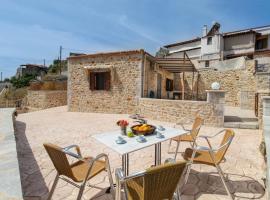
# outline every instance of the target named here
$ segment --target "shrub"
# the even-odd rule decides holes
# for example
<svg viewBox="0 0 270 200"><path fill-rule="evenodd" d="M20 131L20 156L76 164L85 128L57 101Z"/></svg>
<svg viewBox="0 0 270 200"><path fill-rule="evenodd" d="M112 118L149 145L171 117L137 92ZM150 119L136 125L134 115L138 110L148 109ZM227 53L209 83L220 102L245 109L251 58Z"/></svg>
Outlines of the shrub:
<svg viewBox="0 0 270 200"><path fill-rule="evenodd" d="M24 87L29 86L30 81L35 79L35 75L31 75L25 74L27 75L23 75L23 76L18 78L14 77L12 77L10 81L15 88L20 88Z"/></svg>

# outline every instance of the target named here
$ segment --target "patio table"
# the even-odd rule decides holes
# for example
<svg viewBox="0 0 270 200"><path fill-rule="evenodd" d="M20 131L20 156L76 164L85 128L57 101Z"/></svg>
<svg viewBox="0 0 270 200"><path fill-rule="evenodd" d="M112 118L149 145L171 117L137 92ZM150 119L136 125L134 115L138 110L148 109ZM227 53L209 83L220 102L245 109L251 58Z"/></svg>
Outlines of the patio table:
<svg viewBox="0 0 270 200"><path fill-rule="evenodd" d="M126 136L121 135L120 130L93 135L92 137L118 153L122 156L122 168L125 175L129 175L129 153L154 145L155 145L155 165L160 165L161 163L161 143L174 137L182 135L187 133L187 131L182 129L178 129L169 127L163 127L166 129L163 131L158 131L163 134L164 138L158 138L157 139L156 134L150 135L145 137L147 141L142 143L138 142L135 137L130 138ZM127 141L125 144L118 144L115 142L118 136L121 136Z"/></svg>

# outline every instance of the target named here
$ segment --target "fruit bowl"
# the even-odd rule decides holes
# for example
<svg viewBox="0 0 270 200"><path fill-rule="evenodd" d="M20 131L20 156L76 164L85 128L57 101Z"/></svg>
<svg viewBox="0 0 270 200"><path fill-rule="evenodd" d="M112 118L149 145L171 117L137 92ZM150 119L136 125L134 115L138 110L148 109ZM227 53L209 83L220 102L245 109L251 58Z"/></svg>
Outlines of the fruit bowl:
<svg viewBox="0 0 270 200"><path fill-rule="evenodd" d="M143 135L145 136L153 134L155 132L156 128L155 126L147 124L141 124L139 125L135 125L131 126L131 128L132 132L136 135Z"/></svg>

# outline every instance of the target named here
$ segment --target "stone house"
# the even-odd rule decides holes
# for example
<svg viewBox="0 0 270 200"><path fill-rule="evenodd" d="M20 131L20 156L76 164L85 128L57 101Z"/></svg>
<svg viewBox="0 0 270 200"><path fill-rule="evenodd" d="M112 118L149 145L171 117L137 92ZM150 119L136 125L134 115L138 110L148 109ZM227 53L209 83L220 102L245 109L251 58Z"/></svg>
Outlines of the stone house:
<svg viewBox="0 0 270 200"><path fill-rule="evenodd" d="M137 50L69 56L68 61L68 107L70 111L116 113L139 113L167 121L174 121L180 118L186 118L193 119L197 111L203 114L208 121L206 123L210 125L221 125L224 121L224 106L226 105L254 111L260 120L262 113L262 97L270 93L270 47L269 42L270 26L261 27L225 33L219 33L220 25L216 23L209 31L204 27L204 36L196 39L168 45L163 48L154 56L142 50ZM220 82L221 90L226 92L226 95L219 95L218 105L209 102L209 91L213 82Z"/></svg>
<svg viewBox="0 0 270 200"><path fill-rule="evenodd" d="M214 23L209 31L206 24L203 26L202 35L196 38L162 46L168 51L166 57L171 57L176 58L183 57L184 51L196 64L197 62L197 67L205 68L206 67L215 67L217 61L229 59L237 57L246 56L252 59L252 58L270 53L270 26L265 26L250 28L228 32L224 33L220 32L220 23Z"/></svg>
<svg viewBox="0 0 270 200"><path fill-rule="evenodd" d="M143 58L144 52L141 50L135 50L133 51L115 52L94 54L90 55L72 56L68 58L68 107L70 111L91 112L125 113L133 113L136 109L137 100L141 95L142 84L141 81Z"/></svg>
<svg viewBox="0 0 270 200"><path fill-rule="evenodd" d="M142 113L143 115L167 121L176 121L180 119L193 119L198 110L207 119L205 124L222 126L224 120L223 111L224 99L224 95L220 95L222 100L215 101L215 103L205 101L185 100L176 99L173 95L175 89L174 76L182 72L186 72L195 73L195 67L188 58L182 59L169 59L157 58L142 50L134 50L130 51L112 52L77 56L72 56L68 58L68 107L69 111L80 112L126 113L132 114L137 113ZM186 91L177 91L178 93L182 94ZM185 84L182 81L178 84ZM221 107L216 105L221 103Z"/></svg>
<svg viewBox="0 0 270 200"><path fill-rule="evenodd" d="M21 77L25 75L33 75L37 77L42 77L47 73L48 69L47 67L43 65L31 64L25 64L21 65L19 66L21 67L17 68L16 77L17 78Z"/></svg>
<svg viewBox="0 0 270 200"><path fill-rule="evenodd" d="M68 71L69 81L68 85L69 91L69 103L71 110L90 110L88 111L98 110L102 111L103 109L107 110L108 108L123 112L129 110L133 112L135 111L134 105L136 105L136 98L141 97L145 97L161 99L173 99L176 85L174 82L174 74L184 71L188 72L195 73L196 69L192 63L188 58L182 59L169 59L157 58L148 53L143 50L132 50L134 51L113 52L92 54L88 55L74 56L69 57L68 62L69 73ZM176 92L181 93L181 91ZM87 106L88 104L92 106Z"/></svg>

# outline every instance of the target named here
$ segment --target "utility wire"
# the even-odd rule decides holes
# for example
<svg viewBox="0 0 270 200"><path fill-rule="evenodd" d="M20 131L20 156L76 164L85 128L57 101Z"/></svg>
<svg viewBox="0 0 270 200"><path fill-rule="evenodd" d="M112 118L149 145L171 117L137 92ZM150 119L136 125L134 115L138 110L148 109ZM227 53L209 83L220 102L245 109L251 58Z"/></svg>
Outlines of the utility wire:
<svg viewBox="0 0 270 200"><path fill-rule="evenodd" d="M85 52L85 53L88 52L88 53L92 52L93 53L97 51L91 50L87 49L89 50L86 49L82 50L83 49L76 49L64 47L61 49L72 51Z"/></svg>

